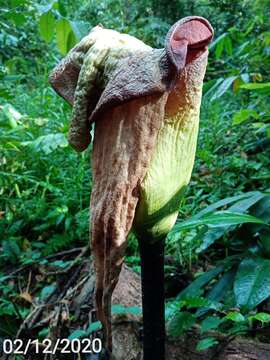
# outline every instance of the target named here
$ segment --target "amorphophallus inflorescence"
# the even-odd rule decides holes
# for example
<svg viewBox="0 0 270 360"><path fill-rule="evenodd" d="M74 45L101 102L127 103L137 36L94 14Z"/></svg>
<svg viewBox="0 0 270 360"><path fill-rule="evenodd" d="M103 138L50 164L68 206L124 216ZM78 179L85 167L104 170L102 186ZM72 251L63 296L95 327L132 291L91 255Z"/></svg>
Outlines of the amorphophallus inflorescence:
<svg viewBox="0 0 270 360"><path fill-rule="evenodd" d="M110 353L112 349L111 316L111 301L112 293L117 283L123 260L128 234L132 229L138 237L141 252L144 330L144 359L164 360L164 304L163 273L164 239L176 221L181 195L190 178L194 162L199 122L199 115L203 80L206 68L208 53L207 46L213 36L213 30L208 21L200 17L193 16L182 19L172 26L167 35L164 49L153 49L134 37L97 26L72 49L53 71L50 77L50 82L55 90L73 106L72 119L69 134L69 143L78 151L86 150L91 141L90 128L95 122L92 157L93 181L90 210L91 216L91 242L96 274L95 299L98 319L102 322L105 338L105 347Z"/></svg>

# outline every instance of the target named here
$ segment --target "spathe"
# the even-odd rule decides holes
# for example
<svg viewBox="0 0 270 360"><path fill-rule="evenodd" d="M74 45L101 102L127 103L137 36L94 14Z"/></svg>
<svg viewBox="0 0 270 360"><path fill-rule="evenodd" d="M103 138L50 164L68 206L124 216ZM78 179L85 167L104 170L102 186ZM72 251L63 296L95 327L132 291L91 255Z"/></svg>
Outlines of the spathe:
<svg viewBox="0 0 270 360"><path fill-rule="evenodd" d="M50 77L50 81L55 90L73 106L72 121L69 134L69 142L78 152L86 149L90 142L90 130L91 122L95 122L95 132L92 155L93 185L91 196L91 236L96 274L96 285L95 296L98 318L102 322L105 334L107 348L112 351L111 320L110 306L112 292L117 282L123 259L128 233L133 225L139 238L146 242L159 241L158 233L167 234L176 219L177 213L178 198L174 200L172 217L172 195L179 192L189 181L195 155L202 84L207 61L207 45L213 34L212 28L206 20L198 17L188 17L177 22L170 30L167 35L164 49L153 49L135 38L99 27L94 28L57 66ZM177 165L175 171L170 172L172 163ZM160 178L166 185L166 189L160 185ZM159 216L153 220L151 216L153 212ZM170 184L172 179L177 181Z"/></svg>

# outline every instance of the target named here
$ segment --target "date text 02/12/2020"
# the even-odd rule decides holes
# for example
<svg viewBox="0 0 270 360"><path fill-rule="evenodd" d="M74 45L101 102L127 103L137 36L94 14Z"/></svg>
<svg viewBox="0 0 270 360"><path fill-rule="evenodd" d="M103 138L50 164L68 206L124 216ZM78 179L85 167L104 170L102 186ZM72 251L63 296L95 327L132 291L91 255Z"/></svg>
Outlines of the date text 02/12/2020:
<svg viewBox="0 0 270 360"><path fill-rule="evenodd" d="M21 339L17 339L13 340L9 339L4 339L2 344L2 348L0 352L1 355L4 354L25 355L30 352L37 354L54 354L59 353L63 354L78 353L100 353L102 349L102 343L100 339L96 338L91 340L87 338L81 339L72 339L65 338L61 339L57 339L54 343L51 339L43 339L41 342L37 339L28 339L26 342Z"/></svg>

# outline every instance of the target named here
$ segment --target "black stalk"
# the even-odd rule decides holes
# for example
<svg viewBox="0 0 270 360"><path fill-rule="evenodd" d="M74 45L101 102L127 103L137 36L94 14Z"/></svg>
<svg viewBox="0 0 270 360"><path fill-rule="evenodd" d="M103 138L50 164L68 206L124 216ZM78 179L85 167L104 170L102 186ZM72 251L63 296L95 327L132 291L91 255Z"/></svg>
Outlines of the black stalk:
<svg viewBox="0 0 270 360"><path fill-rule="evenodd" d="M165 328L164 305L165 298L164 293L164 240L160 240L153 243L146 239L139 239L140 252L141 258L142 303L143 307L143 344L144 360L165 360Z"/></svg>

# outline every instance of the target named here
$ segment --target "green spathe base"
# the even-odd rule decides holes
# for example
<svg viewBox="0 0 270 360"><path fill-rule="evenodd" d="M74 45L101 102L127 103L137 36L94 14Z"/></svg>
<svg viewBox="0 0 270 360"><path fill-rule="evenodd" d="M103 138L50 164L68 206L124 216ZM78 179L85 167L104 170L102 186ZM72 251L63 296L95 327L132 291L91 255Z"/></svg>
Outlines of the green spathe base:
<svg viewBox="0 0 270 360"><path fill-rule="evenodd" d="M147 208L146 204L142 201L137 211L135 220L133 230L138 237L142 238L146 238L152 242L158 241L166 236L170 230L174 225L178 215L179 207L181 200L186 190L186 186L183 186L171 199L163 206L158 208L157 211L147 216L144 213ZM143 224L140 223L140 219L143 219Z"/></svg>
<svg viewBox="0 0 270 360"><path fill-rule="evenodd" d="M181 199L188 183L189 183L194 162L198 132L199 118L199 113L196 108L190 111L183 109L177 115L172 118L165 118L164 123L159 133L153 156L151 160L150 166L140 188L140 201L136 213L134 224L134 230L139 237L145 237L149 239L157 240L167 235L175 223L178 213Z"/></svg>

